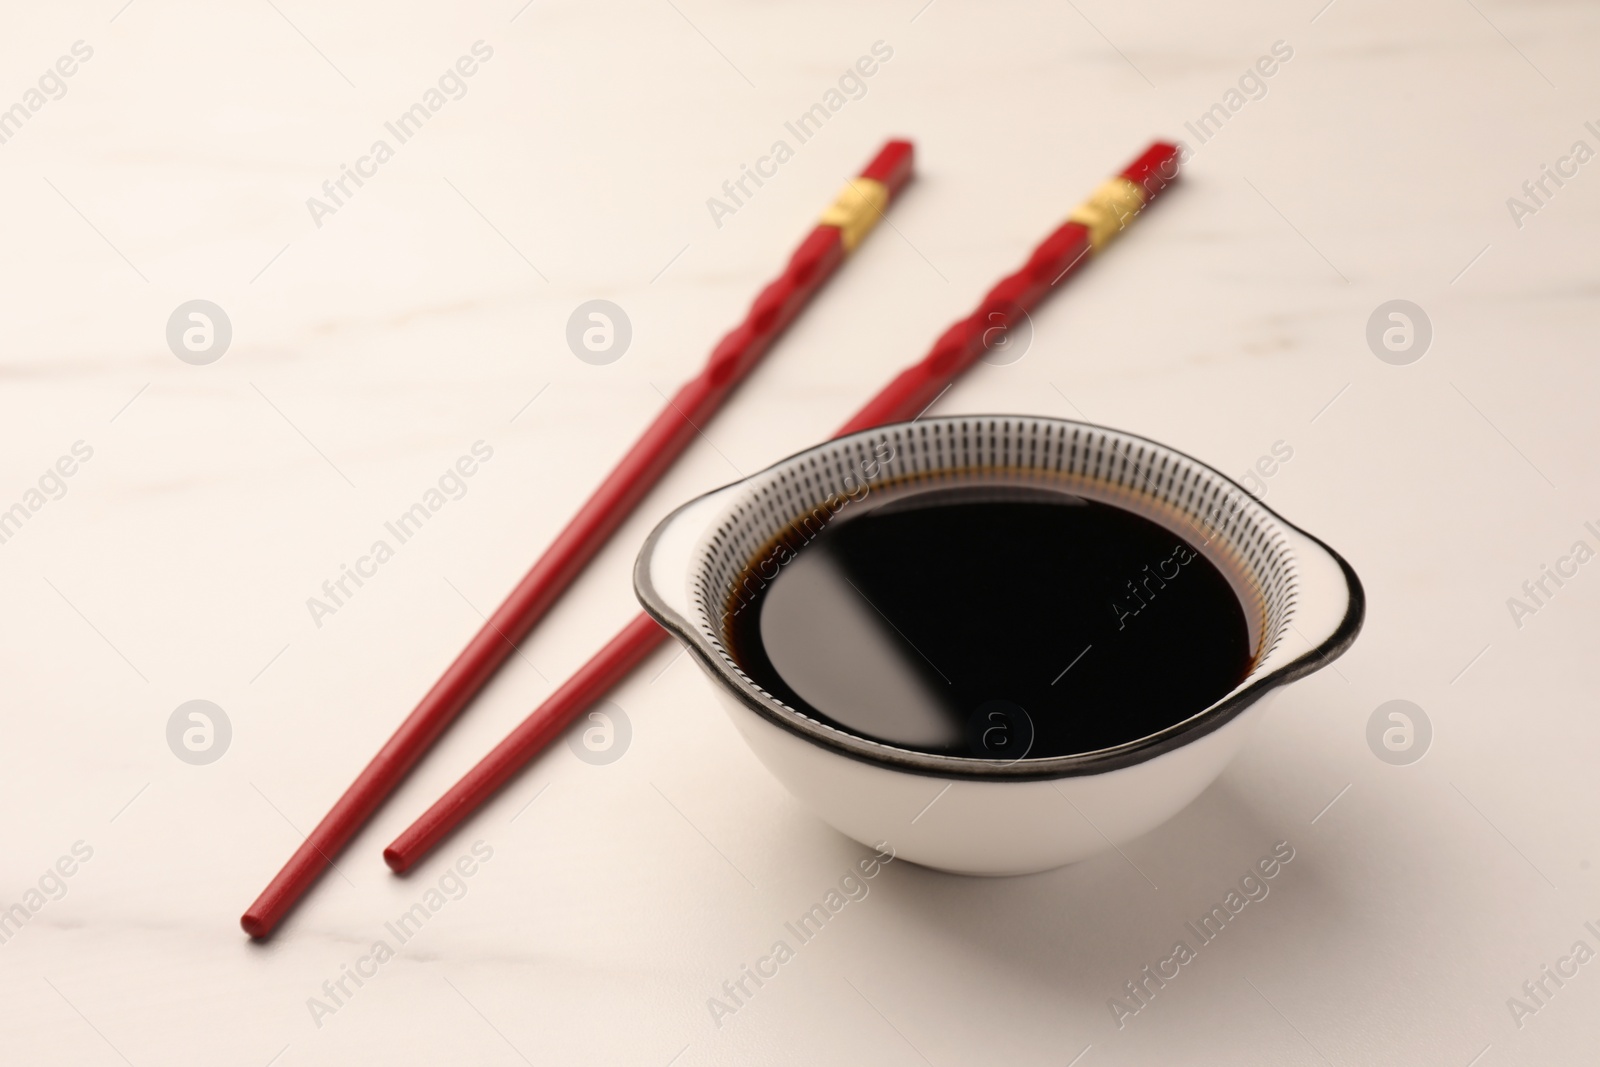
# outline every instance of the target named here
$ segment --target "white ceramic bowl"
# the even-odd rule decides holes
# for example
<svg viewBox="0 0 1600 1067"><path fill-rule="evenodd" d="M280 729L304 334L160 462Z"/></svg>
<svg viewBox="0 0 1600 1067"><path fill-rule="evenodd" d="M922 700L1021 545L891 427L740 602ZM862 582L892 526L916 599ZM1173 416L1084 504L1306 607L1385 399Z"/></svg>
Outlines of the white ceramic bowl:
<svg viewBox="0 0 1600 1067"><path fill-rule="evenodd" d="M901 858L959 874L1006 875L1039 871L1070 863L1135 838L1176 814L1218 776L1281 687L1331 662L1353 642L1365 613L1362 588L1350 566L1323 543L1286 522L1229 478L1181 453L1136 435L1072 421L1024 416L954 416L886 426L826 442L679 508L652 532L635 564L635 588L644 608L690 650L751 749L794 795L842 833L872 847L887 842ZM844 732L781 702L744 673L728 651L720 624L738 578L782 530L807 518L813 528L873 493L903 494L974 483L997 482L1059 491L1131 509L1177 533L1222 569L1245 607L1254 654L1250 673L1227 695L1183 721L1123 745L1073 755L1007 761L916 752Z"/></svg>

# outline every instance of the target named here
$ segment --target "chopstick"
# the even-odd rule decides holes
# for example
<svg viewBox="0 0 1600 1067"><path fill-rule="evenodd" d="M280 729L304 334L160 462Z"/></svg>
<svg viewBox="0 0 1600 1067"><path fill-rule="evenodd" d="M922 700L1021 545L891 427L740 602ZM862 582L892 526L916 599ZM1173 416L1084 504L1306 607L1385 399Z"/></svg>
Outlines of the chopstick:
<svg viewBox="0 0 1600 1067"><path fill-rule="evenodd" d="M1105 182L1035 249L1025 266L992 288L972 314L954 324L938 339L926 357L899 374L836 433L835 437L920 415L950 383L990 348L990 336L999 336L1093 254L1101 249L1178 177L1177 148L1158 141L1119 174ZM531 760L582 711L615 685L668 635L648 615L641 613L383 851L385 860L396 873L408 870Z"/></svg>
<svg viewBox="0 0 1600 1067"><path fill-rule="evenodd" d="M873 227L913 174L914 150L911 142L891 139L855 179L850 179L791 257L781 275L755 298L744 320L716 345L702 371L678 390L657 417L292 856L241 919L241 926L252 938L266 937L332 862L335 857L558 598L783 331Z"/></svg>

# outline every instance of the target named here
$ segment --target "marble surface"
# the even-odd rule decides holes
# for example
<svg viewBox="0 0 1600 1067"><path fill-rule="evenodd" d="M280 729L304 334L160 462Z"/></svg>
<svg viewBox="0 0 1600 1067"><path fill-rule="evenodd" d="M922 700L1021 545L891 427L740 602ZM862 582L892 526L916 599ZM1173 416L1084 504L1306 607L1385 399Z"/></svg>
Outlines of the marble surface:
<svg viewBox="0 0 1600 1067"><path fill-rule="evenodd" d="M1572 957L1575 941L1600 951L1594 647L1600 566L1572 546L1600 547L1595 345L1600 164L1571 157L1575 141L1600 149L1600 14L1587 4L1452 0L1261 3L752 5L679 0L314 6L295 0L216 5L111 0L13 10L0 43L0 108L20 103L0 147L6 254L0 258L0 509L24 509L0 549L5 694L0 865L0 931L0 1057L17 1064L641 1063L666 1064L1544 1064L1590 1062L1600 1030L1600 963ZM688 660L664 648L612 695L632 727L621 758L596 766L560 743L409 879L384 868L380 848L635 610L628 569L645 531L675 504L820 439L1024 255L1090 188L1158 135L1196 147L1182 188L1046 307L1023 359L968 374L935 410L1082 416L1159 438L1240 476L1281 442L1293 451L1266 481L1269 504L1344 552L1367 583L1370 618L1351 654L1293 689L1218 783L1169 824L1109 856L1033 878L970 881L893 863L747 998L724 993L864 856L788 798L745 749ZM917 139L921 178L874 235L270 944L247 942L236 918L673 388L696 367L836 189L891 134ZM893 55L757 193L717 220L705 204L881 40ZM1126 989L1280 841L1294 860L1134 1015ZM493 456L331 615L306 606L479 441ZM624 358L600 367L576 359L563 338L573 308L599 297L625 308L634 334ZM229 348L206 366L176 359L165 333L175 308L211 300L232 322ZM1433 737L1419 762L1386 764L1366 740L1375 709L1398 698L1424 709ZM1365 337L1374 309L1400 298L1424 309L1432 344L1405 366L1379 360ZM220 760L190 765L167 742L174 710L195 699L223 709L232 735ZM404 144L384 132L464 57L473 61ZM348 164L370 173L327 211L306 206ZM1243 93L1227 95L1277 41L1293 54ZM1228 120L1201 146L1186 128L1219 103ZM420 902L429 918L403 942L387 927ZM1547 565L1570 575L1528 599Z"/></svg>

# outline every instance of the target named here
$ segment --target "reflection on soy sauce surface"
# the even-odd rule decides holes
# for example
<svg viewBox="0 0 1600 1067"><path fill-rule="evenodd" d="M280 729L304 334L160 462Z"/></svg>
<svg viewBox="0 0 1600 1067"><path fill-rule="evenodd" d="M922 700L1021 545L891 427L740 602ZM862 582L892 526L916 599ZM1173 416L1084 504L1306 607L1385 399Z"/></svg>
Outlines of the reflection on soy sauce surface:
<svg viewBox="0 0 1600 1067"><path fill-rule="evenodd" d="M1244 611L1223 573L1191 544L1165 528L1125 509L1046 490L973 487L926 493L842 514L787 561L774 578L730 616L728 635L736 660L758 684L795 708L857 735L925 752L999 759L1041 758L1089 751L1137 739L1198 712L1232 689L1248 671L1252 653Z"/></svg>

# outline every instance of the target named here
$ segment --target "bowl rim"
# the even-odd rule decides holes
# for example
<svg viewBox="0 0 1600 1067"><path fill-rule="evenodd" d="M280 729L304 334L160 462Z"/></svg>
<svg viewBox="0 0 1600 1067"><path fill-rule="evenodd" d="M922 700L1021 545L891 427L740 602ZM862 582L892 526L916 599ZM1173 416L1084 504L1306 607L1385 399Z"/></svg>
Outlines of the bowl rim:
<svg viewBox="0 0 1600 1067"><path fill-rule="evenodd" d="M778 701L731 668L694 622L685 618L662 597L649 576L650 564L661 536L679 515L702 502L829 447L911 426L916 420L887 423L820 442L773 462L757 472L692 498L664 517L646 538L634 565L634 591L645 611L692 653L720 687L761 718L825 750L878 767L937 778L976 781L1038 781L1099 774L1140 764L1217 731L1272 691L1312 673L1350 648L1364 623L1365 591L1351 564L1319 538L1284 518L1234 479L1188 453L1142 435L1081 420L1040 415L976 414L939 416L927 422L993 419L1052 422L1139 440L1172 453L1232 486L1278 523L1321 548L1338 567L1347 586L1348 599L1343 617L1324 640L1281 666L1251 679L1202 711L1145 736L1107 748L1039 759L1003 760L929 753L881 742L822 723Z"/></svg>

